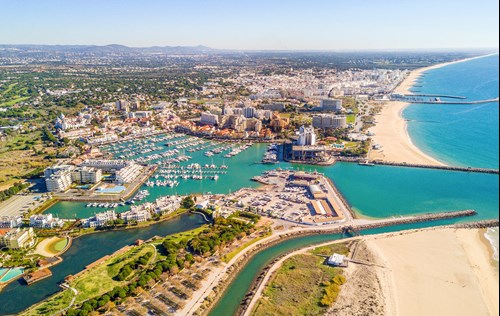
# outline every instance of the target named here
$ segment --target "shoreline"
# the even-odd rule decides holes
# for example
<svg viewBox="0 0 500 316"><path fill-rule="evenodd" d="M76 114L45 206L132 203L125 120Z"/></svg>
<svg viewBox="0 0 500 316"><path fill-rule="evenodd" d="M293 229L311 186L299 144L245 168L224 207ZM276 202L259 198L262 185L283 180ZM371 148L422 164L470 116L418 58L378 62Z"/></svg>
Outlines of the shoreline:
<svg viewBox="0 0 500 316"><path fill-rule="evenodd" d="M449 165L428 154L423 151L414 144L408 130L408 124L403 115L403 111L411 104L397 101L389 101L384 104L381 113L376 116L377 120L377 124L369 130L375 134L372 138L373 143L381 145L382 149L377 151L371 150L368 157L372 160L379 160L391 162L423 164L441 166L447 166ZM416 84L416 80L424 73L428 71L459 63L490 56L497 55L498 53L483 55L429 66L412 70L408 76L394 89L393 93L404 94L408 94L412 92L408 91Z"/></svg>
<svg viewBox="0 0 500 316"><path fill-rule="evenodd" d="M330 245L341 242L347 242L351 240L365 241L369 244L369 248L375 255L376 261L385 263L386 267L377 273L385 301L380 303L385 306L390 315L397 315L400 309L402 295L398 295L401 290L401 282L395 282L394 270L399 270L408 277L408 271L414 273L414 269L407 270L408 266L398 260L399 254L397 249L394 254L386 255L387 249L392 247L381 247L380 243L401 239L400 243L407 242L406 239L417 240L427 238L424 244L417 244L417 248L427 250L430 235L443 234L453 234L458 241L459 248L454 247L457 251L462 249L467 259L461 263L459 268L473 274L474 278L470 282L478 282L478 287L473 289L477 299L479 297L491 315L498 314L498 304L495 299L498 295L498 285L495 292L494 282L499 275L493 269L491 261L484 260L489 251L479 245L487 246L481 236L485 229L461 228L454 225L395 232L342 239L314 245L292 251L274 260L268 266L261 278L243 315L251 315L259 300L263 297L262 293L275 273L286 259L318 247ZM470 287L461 285L465 281L461 280L453 282L434 278L433 282L442 283L456 291L471 291ZM491 268L481 272L479 267L484 268L487 262ZM433 290L428 285L425 290L432 294ZM412 291L405 293L412 297L409 301L414 299ZM441 307L445 309L448 302L441 303ZM425 304L419 295L420 300L417 304ZM448 240L444 240L444 246L448 247ZM447 269L447 265L443 264L441 269ZM439 295L434 295L440 300L443 298ZM410 282L416 278L409 276ZM454 297L449 297L452 301Z"/></svg>

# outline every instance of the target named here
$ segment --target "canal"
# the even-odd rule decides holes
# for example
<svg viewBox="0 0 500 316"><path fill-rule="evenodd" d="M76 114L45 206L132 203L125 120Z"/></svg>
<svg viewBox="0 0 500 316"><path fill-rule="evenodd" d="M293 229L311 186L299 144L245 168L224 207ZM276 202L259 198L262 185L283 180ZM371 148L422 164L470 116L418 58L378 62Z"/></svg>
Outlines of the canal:
<svg viewBox="0 0 500 316"><path fill-rule="evenodd" d="M123 247L131 244L138 239L146 240L155 236L164 236L190 230L205 224L205 222L201 216L185 214L171 220L155 224L145 228L104 232L86 235L75 239L69 250L61 256L64 262L50 268L53 274L50 278L40 281L30 286L25 285L24 281L20 280L10 284L0 292L0 315L4 315L15 314L20 312L61 290L58 284L63 281L66 276L80 272L89 264L105 256L110 254Z"/></svg>

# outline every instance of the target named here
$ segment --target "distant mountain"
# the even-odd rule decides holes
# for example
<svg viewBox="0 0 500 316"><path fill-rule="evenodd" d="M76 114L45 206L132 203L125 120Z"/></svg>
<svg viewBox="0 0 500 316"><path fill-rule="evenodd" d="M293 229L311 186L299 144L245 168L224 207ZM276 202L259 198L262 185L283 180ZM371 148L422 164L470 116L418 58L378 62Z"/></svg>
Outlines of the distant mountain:
<svg viewBox="0 0 500 316"><path fill-rule="evenodd" d="M94 53L98 54L105 53L128 53L145 54L152 53L175 54L191 54L210 53L217 52L218 50L208 47L200 45L198 46L169 46L137 47L129 47L124 45L114 44L101 46L95 45L36 45L32 44L12 45L5 45L0 44L0 50L20 51L31 52L35 51L44 52L58 52L62 53L66 52L85 53Z"/></svg>

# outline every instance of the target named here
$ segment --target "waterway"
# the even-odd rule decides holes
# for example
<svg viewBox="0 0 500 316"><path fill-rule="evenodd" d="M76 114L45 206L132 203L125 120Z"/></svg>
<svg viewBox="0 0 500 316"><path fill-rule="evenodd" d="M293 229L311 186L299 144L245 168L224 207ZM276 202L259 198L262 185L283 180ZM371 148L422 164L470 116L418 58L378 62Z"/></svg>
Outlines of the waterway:
<svg viewBox="0 0 500 316"><path fill-rule="evenodd" d="M250 289L252 282L262 269L274 259L289 252L312 245L340 239L343 237L339 234L326 234L324 235L314 235L290 239L268 248L255 254L232 281L220 299L209 314L209 316L215 316L224 315L226 316L235 315L243 298ZM401 230L414 229L454 223L454 220L442 220L437 222L409 224L374 229L363 231L362 235L376 234L392 232Z"/></svg>
<svg viewBox="0 0 500 316"><path fill-rule="evenodd" d="M277 165L266 165L254 163L261 159L266 149L266 144L257 144L235 157L228 159L218 156L211 158L205 157L202 152L189 153L193 160L180 164L185 166L192 163L207 164L228 165L227 174L221 174L218 182L210 179L196 180L177 180L181 183L175 188L142 186L151 193L143 202L152 201L161 196L174 194L215 193L229 193L244 187L256 187L260 184L250 180L254 176L259 175L264 171L278 167L321 172L334 181L336 185L358 214L366 217L381 218L393 216L466 209L475 209L480 215L473 220L496 218L499 210L498 185L498 175L398 167L384 166L368 167L350 163L338 163L330 167L310 166L281 163ZM62 218L85 218L104 210L103 208L85 207L86 203L60 202L46 211ZM127 210L130 206L116 207L118 213Z"/></svg>
<svg viewBox="0 0 500 316"><path fill-rule="evenodd" d="M58 284L63 281L66 276L80 272L89 264L105 256L110 254L123 247L131 244L138 239L146 240L155 236L163 236L193 229L202 225L205 223L202 217L198 215L183 215L169 221L158 223L145 228L116 231L103 232L94 234L85 235L74 240L69 250L62 255L63 262L49 269L53 272L52 277L40 281L30 286L25 285L24 281L21 280L11 283L0 292L0 315L6 315L18 313L61 290Z"/></svg>

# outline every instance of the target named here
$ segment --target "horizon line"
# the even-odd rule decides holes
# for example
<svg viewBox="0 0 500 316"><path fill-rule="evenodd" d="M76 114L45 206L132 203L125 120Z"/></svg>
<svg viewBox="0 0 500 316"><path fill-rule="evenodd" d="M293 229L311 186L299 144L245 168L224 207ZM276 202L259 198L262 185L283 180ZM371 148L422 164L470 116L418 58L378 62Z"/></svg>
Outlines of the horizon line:
<svg viewBox="0 0 500 316"><path fill-rule="evenodd" d="M438 47L430 48L357 48L329 49L278 49L266 48L248 49L226 48L216 48L209 46L199 44L197 45L162 45L140 46L130 46L123 44L114 43L106 44L38 44L28 43L18 44L0 43L0 46L68 46L97 47L120 46L133 49L162 48L204 48L219 51L250 52L332 52L330 53L339 52L421 52L426 51L433 52L437 51L444 52L460 52L484 50L490 50L495 51L498 55L500 47L460 47L436 48Z"/></svg>

